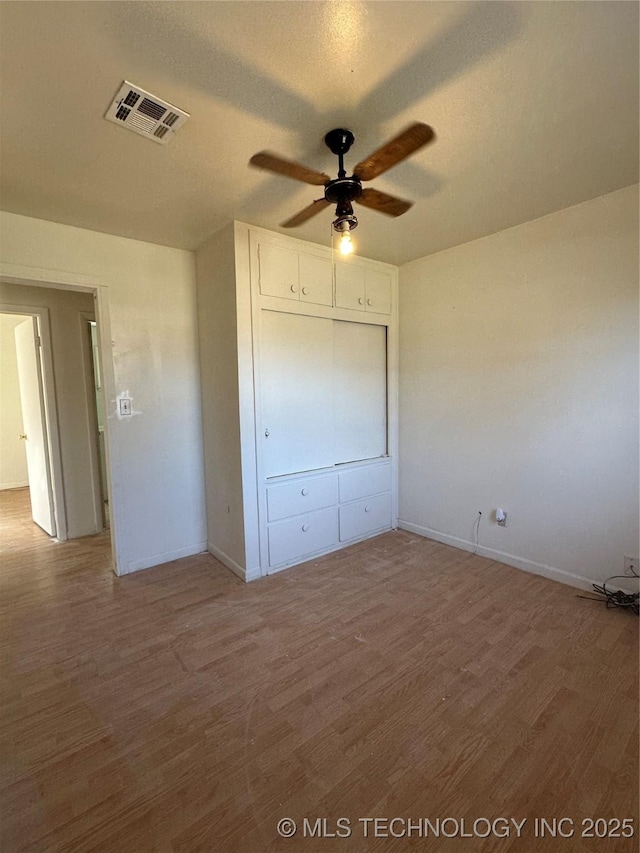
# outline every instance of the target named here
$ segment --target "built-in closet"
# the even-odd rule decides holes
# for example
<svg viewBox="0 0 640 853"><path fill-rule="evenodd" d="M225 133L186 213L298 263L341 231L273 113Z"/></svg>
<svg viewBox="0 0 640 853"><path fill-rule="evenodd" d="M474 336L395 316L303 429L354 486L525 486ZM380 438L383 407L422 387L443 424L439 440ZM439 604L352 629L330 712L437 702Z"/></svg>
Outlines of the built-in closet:
<svg viewBox="0 0 640 853"><path fill-rule="evenodd" d="M235 222L211 238L196 254L203 416L204 454L209 550L247 581L288 567L395 527L397 518L396 484L397 404L397 270L393 266L352 256L345 261L328 246L323 247Z"/></svg>

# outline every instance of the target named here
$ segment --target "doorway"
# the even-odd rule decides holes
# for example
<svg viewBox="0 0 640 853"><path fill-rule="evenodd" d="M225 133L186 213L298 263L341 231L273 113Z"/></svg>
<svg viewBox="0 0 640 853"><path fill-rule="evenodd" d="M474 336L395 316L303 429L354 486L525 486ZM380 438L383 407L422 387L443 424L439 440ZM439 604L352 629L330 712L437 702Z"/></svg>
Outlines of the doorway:
<svg viewBox="0 0 640 853"><path fill-rule="evenodd" d="M2 282L0 286L0 316L3 360L0 387L2 414L10 413L10 424L0 423L0 454L13 463L14 473L8 478L0 465L3 510L16 514L20 506L29 508L28 520L32 527L44 531L52 543L103 533L109 525L108 500L108 469L104 451L104 415L100 418L102 430L98 429L98 401L104 414L100 356L97 350L98 332L92 293L59 288ZM24 491L22 502L7 494L7 488ZM14 370L13 381L5 375L12 362ZM14 525L11 529L16 533L26 528ZM5 357L13 350L13 359Z"/></svg>

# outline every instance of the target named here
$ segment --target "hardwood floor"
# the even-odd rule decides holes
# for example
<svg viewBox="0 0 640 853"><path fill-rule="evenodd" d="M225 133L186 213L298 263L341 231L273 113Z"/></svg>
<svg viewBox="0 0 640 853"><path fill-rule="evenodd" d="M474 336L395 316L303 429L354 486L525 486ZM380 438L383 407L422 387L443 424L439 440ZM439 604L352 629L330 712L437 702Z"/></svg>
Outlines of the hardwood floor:
<svg viewBox="0 0 640 853"><path fill-rule="evenodd" d="M5 494L0 493L4 521L1 585L2 694L0 700L0 846L3 851L192 851L254 853L265 851L517 851L637 851L638 673L637 618L577 597L573 589L404 532L391 533L246 586L209 555L200 555L118 579L109 570L108 538L98 537L57 544L29 529L17 535ZM583 818L634 818L634 838L581 838ZM560 825L566 837L536 837L534 818L572 818ZM507 837L500 822L489 836L481 819L527 819L519 838L512 823ZM325 830L350 837L304 837L304 818L313 826L317 818L327 818ZM275 825L287 816L299 824L294 838L280 838ZM427 817L435 829L442 820L440 839L424 834ZM359 822L359 818L400 818L391 825Z"/></svg>

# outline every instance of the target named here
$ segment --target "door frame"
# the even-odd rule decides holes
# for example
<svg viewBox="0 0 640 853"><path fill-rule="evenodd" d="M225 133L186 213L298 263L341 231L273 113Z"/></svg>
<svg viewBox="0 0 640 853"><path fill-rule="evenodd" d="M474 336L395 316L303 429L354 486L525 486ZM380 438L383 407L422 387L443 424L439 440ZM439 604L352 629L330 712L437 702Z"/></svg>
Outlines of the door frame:
<svg viewBox="0 0 640 853"><path fill-rule="evenodd" d="M44 427L47 452L47 462L51 483L52 512L55 526L55 538L61 541L66 541L68 532L62 474L62 467L58 417L54 378L49 312L48 308L44 306L21 305L9 304L0 302L0 313L18 315L36 318L37 332L40 339L40 345L37 349L42 381L42 393L44 413Z"/></svg>
<svg viewBox="0 0 640 853"><path fill-rule="evenodd" d="M104 531L103 500L102 484L107 490L107 483L101 484L100 461L98 446L99 437L96 404L96 390L93 365L94 357L91 347L89 324L93 322L97 323L95 312L80 311L79 315L81 327L83 363L87 401L86 414L88 431L92 438L90 445L90 459L95 525L98 531ZM101 365L98 358L98 370L100 374ZM100 393L102 394L103 385L100 385ZM98 350L99 348L99 331L98 333Z"/></svg>
<svg viewBox="0 0 640 853"><path fill-rule="evenodd" d="M100 369L103 383L102 390L105 412L109 411L107 403L111 399L115 400L115 381L108 292L108 286L103 282L90 275L85 276L61 271L22 266L0 262L0 280L14 284L84 292L90 293L94 296L95 318L98 333ZM118 531L121 517L117 483L113 473L117 466L114 462L110 420L107 416L105 423L105 449L107 472L107 490L109 505L109 527L114 574L120 575L119 566L126 565L126 561L120 552ZM53 376L53 363L52 358L49 364L49 375ZM67 532L65 515L64 531ZM33 307L29 305L29 312L33 312ZM57 408L55 408L56 422L57 428ZM61 477L61 466L58 475Z"/></svg>

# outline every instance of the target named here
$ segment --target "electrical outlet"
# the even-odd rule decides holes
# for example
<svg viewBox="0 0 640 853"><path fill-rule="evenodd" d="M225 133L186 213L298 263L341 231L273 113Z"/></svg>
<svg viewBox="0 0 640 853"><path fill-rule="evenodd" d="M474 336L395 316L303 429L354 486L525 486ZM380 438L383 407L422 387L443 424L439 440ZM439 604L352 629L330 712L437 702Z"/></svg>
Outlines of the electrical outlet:
<svg viewBox="0 0 640 853"><path fill-rule="evenodd" d="M624 574L632 576L638 574L638 558L636 557L624 556Z"/></svg>

